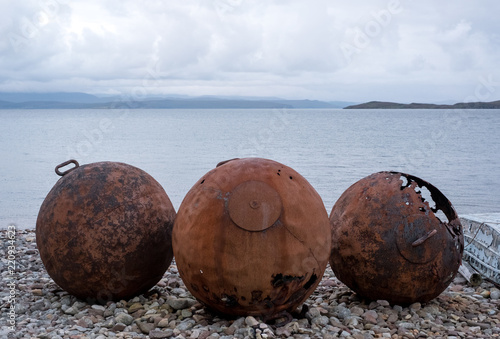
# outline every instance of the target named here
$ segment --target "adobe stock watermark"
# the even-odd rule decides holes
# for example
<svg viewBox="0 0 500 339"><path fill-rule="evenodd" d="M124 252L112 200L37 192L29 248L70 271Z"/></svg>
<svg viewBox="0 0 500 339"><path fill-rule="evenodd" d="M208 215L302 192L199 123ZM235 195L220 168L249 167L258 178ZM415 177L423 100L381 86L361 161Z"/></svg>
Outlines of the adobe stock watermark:
<svg viewBox="0 0 500 339"><path fill-rule="evenodd" d="M68 144L66 147L67 155L66 159L77 158L90 155L95 149L98 146L103 142L106 133L111 133L115 128L112 120L108 118L102 118L99 122L97 127L93 129L83 131L83 138L79 142L72 146Z"/></svg>
<svg viewBox="0 0 500 339"><path fill-rule="evenodd" d="M455 131L464 126L465 121L469 118L472 109L468 108L462 108L460 109L446 109L443 120L448 127L444 130L436 127L432 130L431 137L421 142L414 146L413 151L408 154L401 155L401 160L407 170L412 171L421 166L425 159L429 157L440 149L440 145L449 137L449 133ZM500 85L500 82L494 80L493 75L491 74L486 76L480 76L472 94L464 98L463 102L482 102L490 100Z"/></svg>
<svg viewBox="0 0 500 339"><path fill-rule="evenodd" d="M113 109L113 118L104 117L100 119L95 128L82 131L82 137L75 145L66 145L67 159L86 157L95 151L104 141L106 137L116 129L116 121L124 119L130 113L130 109L137 108L137 102L143 100L148 96L149 92L148 88L159 85L160 75L157 61L146 70L146 74L143 78L141 84L131 89L130 94L122 94L119 100L113 103L111 109Z"/></svg>
<svg viewBox="0 0 500 339"><path fill-rule="evenodd" d="M261 157L266 151L269 144L273 142L277 136L279 134L285 131L287 127L290 123L288 115L288 110L284 107L279 109L273 109L272 113L267 124L255 135L246 140L246 143L239 144L237 151L239 155L246 156L257 156Z"/></svg>
<svg viewBox="0 0 500 339"><path fill-rule="evenodd" d="M349 41L344 41L340 43L339 47L345 59L348 63L352 62L354 56L362 52L362 50L368 47L372 41L379 37L382 33L391 23L394 17L395 16L403 11L403 8L400 0L390 0L387 5L386 8L376 11L370 13L371 20L368 21L362 25L347 30L351 33Z"/></svg>
<svg viewBox="0 0 500 339"><path fill-rule="evenodd" d="M225 15L229 14L235 11L242 4L243 0L217 0L214 2L214 6L217 14L221 17Z"/></svg>
<svg viewBox="0 0 500 339"><path fill-rule="evenodd" d="M7 35L11 45L15 52L17 52L27 47L30 41L38 36L43 28L58 16L60 12L61 5L66 4L68 0L40 0L38 4L38 8L30 17L24 16L19 19L16 32L11 32Z"/></svg>
<svg viewBox="0 0 500 339"><path fill-rule="evenodd" d="M5 321L9 331L15 331L16 321L17 321L16 308L16 301L18 292L17 289L17 276L16 269L17 265L16 261L18 252L16 246L16 225L8 225L5 242L6 241L6 255L7 265L6 274L3 278L6 284L7 289L9 292L6 301L9 305L7 315Z"/></svg>

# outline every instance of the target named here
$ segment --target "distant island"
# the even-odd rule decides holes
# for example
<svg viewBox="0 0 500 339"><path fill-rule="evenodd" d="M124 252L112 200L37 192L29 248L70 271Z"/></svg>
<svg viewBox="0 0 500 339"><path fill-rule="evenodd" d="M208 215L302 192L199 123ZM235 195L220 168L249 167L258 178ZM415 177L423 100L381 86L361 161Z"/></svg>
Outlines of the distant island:
<svg viewBox="0 0 500 339"><path fill-rule="evenodd" d="M177 95L151 96L144 98L136 99L123 96L100 96L77 92L39 93L10 93L0 92L0 109L277 109L281 108L288 109L308 109L343 108L355 102L306 100L290 100L278 98L257 97L215 96L208 96L194 97Z"/></svg>
<svg viewBox="0 0 500 339"><path fill-rule="evenodd" d="M416 103L404 104L391 102L371 101L363 104L351 105L344 108L347 109L500 109L500 101L486 102L478 102L456 103L451 105L439 104Z"/></svg>
<svg viewBox="0 0 500 339"><path fill-rule="evenodd" d="M228 96L193 96L169 94L163 95L154 95L138 98L114 95L96 95L80 92L48 92L44 93L34 92L0 92L0 109L343 109L472 109L500 109L500 101L486 102L474 102L450 104L413 103L407 104L389 102L375 101L359 104L354 102L340 101L326 101L302 99L293 100L274 97Z"/></svg>

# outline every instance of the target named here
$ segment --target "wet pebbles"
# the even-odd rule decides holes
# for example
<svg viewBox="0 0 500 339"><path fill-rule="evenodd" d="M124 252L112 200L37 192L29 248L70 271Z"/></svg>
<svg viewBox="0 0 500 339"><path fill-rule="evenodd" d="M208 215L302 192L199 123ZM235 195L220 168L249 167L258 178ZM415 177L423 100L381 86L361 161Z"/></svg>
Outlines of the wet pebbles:
<svg viewBox="0 0 500 339"><path fill-rule="evenodd" d="M1 307L2 319L0 337L19 338L191 338L338 338L493 338L500 337L499 290L487 281L478 287L470 287L460 275L436 300L423 304L417 303L407 306L391 305L385 300L372 301L362 300L334 277L329 267L319 286L302 307L292 313L293 320L282 327L276 327L274 321L267 324L257 317L230 318L212 313L194 299L185 287L178 275L175 264L171 266L157 286L147 293L128 300L109 302L105 305L89 304L68 294L57 286L47 274L41 262L36 246L34 230L17 230L15 243L16 251L15 261L17 266L15 273L11 276L8 270L8 245L7 232L2 229L0 253L4 259L0 264L3 286L1 292ZM11 331L9 320L15 320L15 330ZM14 307L15 315L11 310L11 303ZM16 298L10 303L14 292Z"/></svg>

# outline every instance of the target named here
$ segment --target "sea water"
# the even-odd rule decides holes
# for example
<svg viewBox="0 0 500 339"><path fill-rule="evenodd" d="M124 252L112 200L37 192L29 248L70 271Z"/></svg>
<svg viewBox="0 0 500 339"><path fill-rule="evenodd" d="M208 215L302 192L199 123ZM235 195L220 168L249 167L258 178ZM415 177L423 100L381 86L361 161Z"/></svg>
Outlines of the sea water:
<svg viewBox="0 0 500 339"><path fill-rule="evenodd" d="M353 110L331 109L202 109L195 110L161 109L83 110L0 110L0 229L15 223L19 228L35 228L37 213L44 198L59 178L54 171L55 166L69 159L76 159L81 165L101 161L119 161L138 167L152 175L163 187L177 210L184 196L197 180L221 161L238 157L261 157L275 160L295 169L313 185L323 199L326 208L329 213L335 202L350 185L372 173L385 170L400 171L420 177L440 189L452 203L459 214L500 212L500 110Z"/></svg>

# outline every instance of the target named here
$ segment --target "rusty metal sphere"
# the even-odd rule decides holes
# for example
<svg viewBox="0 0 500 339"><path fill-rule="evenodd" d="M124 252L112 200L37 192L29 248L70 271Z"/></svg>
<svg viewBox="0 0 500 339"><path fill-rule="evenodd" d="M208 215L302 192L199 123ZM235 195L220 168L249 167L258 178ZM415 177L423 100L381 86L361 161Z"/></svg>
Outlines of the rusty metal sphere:
<svg viewBox="0 0 500 339"><path fill-rule="evenodd" d="M355 183L344 192L333 207L330 217L330 222L332 229L332 248L330 264L336 276L355 292L364 297L374 300L383 299L395 304L407 304L415 302L426 302L436 297L448 286L455 276L461 263L463 248L463 238L462 227L455 210L448 200L438 189L422 179L404 173L390 172L379 172L371 175Z"/></svg>
<svg viewBox="0 0 500 339"><path fill-rule="evenodd" d="M259 158L243 158L221 163L201 178L186 195L179 209L173 231L173 248L177 266L181 277L192 294L200 301L215 311L232 315L256 315L269 318L279 313L292 310L302 303L314 290L320 281L329 259L331 236L327 212L321 198L311 185L296 171L278 162Z"/></svg>
<svg viewBox="0 0 500 339"><path fill-rule="evenodd" d="M56 172L62 176L48 194L41 206L36 223L36 240L42 261L49 275L60 287L79 298L103 303L107 301L125 299L147 291L159 281L172 261L171 233L175 216L175 211L167 195L159 183L147 173L135 167L123 163L113 162L100 162L79 166L76 161L72 160L56 167ZM60 168L72 162L77 166L60 173Z"/></svg>

